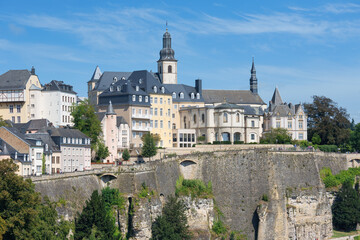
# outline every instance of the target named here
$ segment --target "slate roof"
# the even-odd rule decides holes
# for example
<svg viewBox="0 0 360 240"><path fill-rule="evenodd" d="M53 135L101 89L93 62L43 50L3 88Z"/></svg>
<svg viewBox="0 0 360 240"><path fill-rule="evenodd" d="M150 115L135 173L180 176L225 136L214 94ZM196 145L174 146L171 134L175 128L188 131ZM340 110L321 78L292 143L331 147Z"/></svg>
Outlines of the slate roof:
<svg viewBox="0 0 360 240"><path fill-rule="evenodd" d="M55 152L59 152L60 150L59 146L55 144L55 143L52 139L49 133L47 132L40 132L42 133L37 133L27 134L25 135L29 138L40 140L41 140L43 144L47 144L48 146L48 151L46 152L44 148L44 152L46 153Z"/></svg>
<svg viewBox="0 0 360 240"><path fill-rule="evenodd" d="M125 119L121 116L117 116L116 120L116 124L118 128L120 125L121 124L128 124Z"/></svg>
<svg viewBox="0 0 360 240"><path fill-rule="evenodd" d="M36 131L49 126L50 122L48 119L32 119L34 120L30 120L26 123L12 123L13 127L17 128L22 134L24 134L28 131Z"/></svg>
<svg viewBox="0 0 360 240"><path fill-rule="evenodd" d="M9 155L11 159L15 159L21 161L19 162L31 164L31 161L26 161L26 155L28 154L20 153L10 145L7 142L1 138L0 139L0 155Z"/></svg>
<svg viewBox="0 0 360 240"><path fill-rule="evenodd" d="M31 146L36 146L36 141L30 139L24 134L20 132L18 128L14 127L3 127L6 129L14 135L16 136L26 143Z"/></svg>
<svg viewBox="0 0 360 240"><path fill-rule="evenodd" d="M76 94L75 90L74 92L73 90L73 86L66 84L65 85L63 81L52 80L50 83L44 85L43 91L59 91L63 92Z"/></svg>
<svg viewBox="0 0 360 240"><path fill-rule="evenodd" d="M219 103L223 102L225 97L227 102L237 104L254 104L265 105L265 104L259 95L255 94L254 94L249 90L203 90L203 96L205 103L206 104L210 104Z"/></svg>
<svg viewBox="0 0 360 240"><path fill-rule="evenodd" d="M280 95L278 88L277 89L277 86L275 90L271 101L273 105L278 105L283 104L283 102Z"/></svg>
<svg viewBox="0 0 360 240"><path fill-rule="evenodd" d="M96 66L95 70L91 79L89 82L91 82L99 80L102 75L100 68L97 66Z"/></svg>
<svg viewBox="0 0 360 240"><path fill-rule="evenodd" d="M104 118L106 114L105 112L96 112L95 114L99 120L100 121L102 121L103 117Z"/></svg>
<svg viewBox="0 0 360 240"><path fill-rule="evenodd" d="M90 138L83 133L77 129L63 128L49 128L48 131L50 133L51 137L61 137L78 138L85 138L89 139Z"/></svg>
<svg viewBox="0 0 360 240"><path fill-rule="evenodd" d="M214 107L216 109L244 109L241 106L234 104L229 103L225 102L227 103L223 103Z"/></svg>
<svg viewBox="0 0 360 240"><path fill-rule="evenodd" d="M30 71L26 70L9 70L9 71L1 75L0 76L0 90L6 90L25 89L27 81L28 81L31 75Z"/></svg>
<svg viewBox="0 0 360 240"><path fill-rule="evenodd" d="M203 93L203 91L200 95L200 99L197 99L196 96L196 92L197 94L196 88L188 85L180 84L163 84L168 91L172 94L175 92L176 94L176 98L172 98L173 102L204 102ZM180 93L183 92L184 94L184 98L180 98ZM194 93L195 97L194 99L191 99L191 93Z"/></svg>
<svg viewBox="0 0 360 240"><path fill-rule="evenodd" d="M96 84L94 90L101 91L103 91L109 88L110 84L114 82L114 77L118 78L117 79L117 81L122 81L120 80L124 77L126 81L132 72L104 72L99 79Z"/></svg>

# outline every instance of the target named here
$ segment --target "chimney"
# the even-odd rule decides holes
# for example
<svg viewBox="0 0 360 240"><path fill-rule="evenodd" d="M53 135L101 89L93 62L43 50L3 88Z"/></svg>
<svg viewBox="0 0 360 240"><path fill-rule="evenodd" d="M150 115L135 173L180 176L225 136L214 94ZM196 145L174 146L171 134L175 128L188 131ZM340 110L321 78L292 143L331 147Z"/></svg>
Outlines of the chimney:
<svg viewBox="0 0 360 240"><path fill-rule="evenodd" d="M32 66L31 71L31 75L37 75L35 74L35 70L34 66Z"/></svg>
<svg viewBox="0 0 360 240"><path fill-rule="evenodd" d="M195 82L195 86L196 92L197 92L201 94L202 94L202 80L200 79L196 79Z"/></svg>

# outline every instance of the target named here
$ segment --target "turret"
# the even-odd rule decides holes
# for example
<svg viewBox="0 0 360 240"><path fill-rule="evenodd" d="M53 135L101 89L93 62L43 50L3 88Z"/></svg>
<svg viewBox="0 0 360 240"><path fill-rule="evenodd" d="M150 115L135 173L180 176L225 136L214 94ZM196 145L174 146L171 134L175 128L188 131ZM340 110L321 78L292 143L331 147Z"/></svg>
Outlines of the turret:
<svg viewBox="0 0 360 240"><path fill-rule="evenodd" d="M250 81L250 91L254 94L258 94L258 87L256 75L256 71L254 63L254 59L253 57L252 62L251 74Z"/></svg>

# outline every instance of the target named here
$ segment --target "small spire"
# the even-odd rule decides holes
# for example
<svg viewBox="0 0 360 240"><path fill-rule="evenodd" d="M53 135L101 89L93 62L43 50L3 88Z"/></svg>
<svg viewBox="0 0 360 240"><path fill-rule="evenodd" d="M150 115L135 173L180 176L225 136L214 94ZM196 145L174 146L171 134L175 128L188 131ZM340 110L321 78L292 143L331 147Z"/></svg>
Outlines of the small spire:
<svg viewBox="0 0 360 240"><path fill-rule="evenodd" d="M35 70L34 66L32 66L31 71L31 75L37 75L35 74Z"/></svg>
<svg viewBox="0 0 360 240"><path fill-rule="evenodd" d="M252 57L252 64L251 73L256 72L254 61L254 57Z"/></svg>
<svg viewBox="0 0 360 240"><path fill-rule="evenodd" d="M166 21L166 33L168 30L168 21Z"/></svg>
<svg viewBox="0 0 360 240"><path fill-rule="evenodd" d="M223 100L224 100L224 103L228 102L227 101L225 96Z"/></svg>
<svg viewBox="0 0 360 240"><path fill-rule="evenodd" d="M108 115L114 115L115 113L113 108L112 103L113 102L109 101L109 105L106 113Z"/></svg>

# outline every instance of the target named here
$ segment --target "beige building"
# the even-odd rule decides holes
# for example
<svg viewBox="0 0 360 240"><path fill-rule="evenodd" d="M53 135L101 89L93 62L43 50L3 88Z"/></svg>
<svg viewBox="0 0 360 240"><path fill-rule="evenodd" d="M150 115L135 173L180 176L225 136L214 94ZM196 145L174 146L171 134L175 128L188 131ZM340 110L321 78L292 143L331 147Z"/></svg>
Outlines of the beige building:
<svg viewBox="0 0 360 240"><path fill-rule="evenodd" d="M6 120L10 120L15 123L24 123L28 121L31 117L30 112L30 99L36 96L30 95L30 88L33 87L37 88L41 88L41 85L39 81L38 77L35 73L35 69L33 67L31 71L25 70L10 70L4 74L0 75L0 115Z"/></svg>

